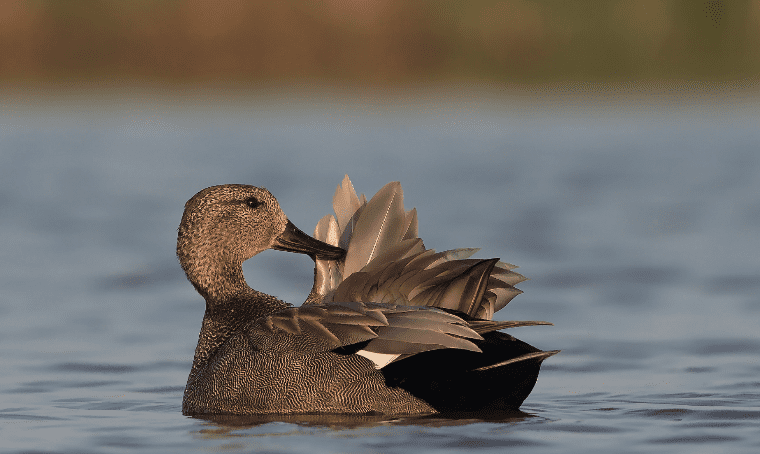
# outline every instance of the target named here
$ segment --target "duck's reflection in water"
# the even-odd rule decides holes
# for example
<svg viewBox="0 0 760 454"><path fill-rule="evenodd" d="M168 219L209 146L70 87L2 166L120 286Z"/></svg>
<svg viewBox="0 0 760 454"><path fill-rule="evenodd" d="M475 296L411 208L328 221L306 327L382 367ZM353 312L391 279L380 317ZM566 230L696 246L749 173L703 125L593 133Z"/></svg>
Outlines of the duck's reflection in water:
<svg viewBox="0 0 760 454"><path fill-rule="evenodd" d="M518 410L495 412L477 412L439 413L428 415L401 416L395 417L387 415L318 414L270 415L194 415L194 419L203 420L208 422L203 429L197 431L200 436L207 437L230 436L230 437L269 436L274 435L271 431L251 433L240 430L257 427L272 423L284 423L306 428L323 428L337 430L346 430L366 428L394 426L414 426L431 427L462 426L480 422L517 423L537 416ZM291 434L293 430L285 430L280 434L285 435Z"/></svg>

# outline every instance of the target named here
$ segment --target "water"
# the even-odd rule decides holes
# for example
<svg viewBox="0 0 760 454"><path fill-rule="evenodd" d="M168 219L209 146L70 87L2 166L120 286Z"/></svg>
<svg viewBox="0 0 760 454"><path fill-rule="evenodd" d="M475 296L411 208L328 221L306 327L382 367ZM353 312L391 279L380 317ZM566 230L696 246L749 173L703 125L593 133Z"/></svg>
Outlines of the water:
<svg viewBox="0 0 760 454"><path fill-rule="evenodd" d="M499 451L512 447L539 452L757 452L760 447L760 339L756 333L760 316L760 134L755 110L726 107L723 112L646 110L577 115L572 111L521 113L520 109L404 107L390 110L358 103L305 102L190 105L123 100L107 109L102 102L68 100L39 106L5 104L0 119L0 287L0 354L4 362L0 383L0 452L111 452L423 452ZM518 265L531 280L519 285L525 292L500 313L498 318L551 320L556 326L521 328L511 332L541 349L563 351L545 362L534 390L519 412L486 419L293 417L272 420L236 418L209 421L181 416L181 400L203 312L203 302L183 276L174 256L175 233L186 199L212 184L245 183L265 186L274 193L293 222L307 232L330 209L333 190L347 172L358 191L371 195L390 179L403 182L406 206L419 209L421 235L432 248L482 246L481 258L496 256ZM245 264L246 278L256 288L298 304L310 289L311 267L307 257L268 251Z"/></svg>

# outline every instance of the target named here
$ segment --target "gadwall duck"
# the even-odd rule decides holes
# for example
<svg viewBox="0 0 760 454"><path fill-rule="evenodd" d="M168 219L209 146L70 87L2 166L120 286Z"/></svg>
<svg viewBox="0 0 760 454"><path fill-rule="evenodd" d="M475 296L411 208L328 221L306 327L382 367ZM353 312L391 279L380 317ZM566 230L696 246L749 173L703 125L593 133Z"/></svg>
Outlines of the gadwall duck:
<svg viewBox="0 0 760 454"><path fill-rule="evenodd" d="M551 324L537 321L493 321L491 316L521 292L512 286L525 278L497 259L468 259L477 249L458 249L438 253L425 247L417 234L416 210L404 211L402 187L395 181L382 188L369 202L357 196L347 175L332 199L336 216L326 215L318 224L313 238L298 230L286 217L275 198L266 189L245 185L222 185L203 189L187 202L178 233L177 256L189 280L206 301L206 309L183 401L185 415L331 413L404 415L449 412L504 411L518 409L535 384L542 361L558 351L542 351L498 330L520 326ZM269 248L308 254L315 262L314 286L305 303L298 308L247 286L241 269L244 261Z"/></svg>

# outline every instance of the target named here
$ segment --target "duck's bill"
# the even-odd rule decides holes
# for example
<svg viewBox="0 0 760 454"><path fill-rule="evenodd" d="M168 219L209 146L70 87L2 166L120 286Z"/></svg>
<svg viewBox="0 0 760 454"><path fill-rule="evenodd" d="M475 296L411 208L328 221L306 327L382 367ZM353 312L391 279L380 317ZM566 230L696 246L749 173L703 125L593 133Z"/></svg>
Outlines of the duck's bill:
<svg viewBox="0 0 760 454"><path fill-rule="evenodd" d="M315 259L330 260L339 260L345 256L346 251L341 248L317 240L303 232L288 220L287 226L282 234L275 239L272 249L306 254Z"/></svg>

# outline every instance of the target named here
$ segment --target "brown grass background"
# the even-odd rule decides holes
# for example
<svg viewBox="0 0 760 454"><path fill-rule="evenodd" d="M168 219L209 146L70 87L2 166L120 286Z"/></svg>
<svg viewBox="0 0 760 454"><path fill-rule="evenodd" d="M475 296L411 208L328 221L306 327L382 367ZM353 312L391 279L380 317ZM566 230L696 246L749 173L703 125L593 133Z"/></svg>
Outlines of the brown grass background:
<svg viewBox="0 0 760 454"><path fill-rule="evenodd" d="M249 87L276 85L282 86L337 85L360 87L422 86L469 82L503 85L596 83L624 84L630 81L671 81L686 88L741 80L734 89L754 88L760 68L760 0L705 1L693 0L546 1L348 0L302 1L114 0L21 0L0 2L0 85L52 85L60 88L111 86L139 83L163 86L227 85Z"/></svg>

